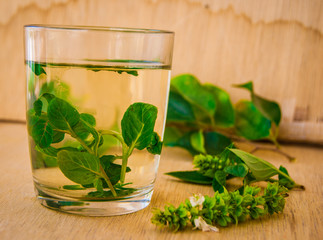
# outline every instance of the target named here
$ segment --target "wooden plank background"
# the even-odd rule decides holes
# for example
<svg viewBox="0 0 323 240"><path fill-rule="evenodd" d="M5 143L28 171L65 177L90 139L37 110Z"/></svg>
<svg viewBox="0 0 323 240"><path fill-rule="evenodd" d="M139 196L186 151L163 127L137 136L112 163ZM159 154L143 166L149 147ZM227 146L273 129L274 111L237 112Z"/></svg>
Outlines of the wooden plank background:
<svg viewBox="0 0 323 240"><path fill-rule="evenodd" d="M23 59L23 25L32 23L111 26L169 29L176 32L173 65L173 75L186 72L195 74L203 82L210 82L218 85L231 93L234 102L242 98L249 98L246 91L234 89L230 85L254 80L256 92L268 98L277 100L282 107L283 113L280 135L282 139L323 143L323 19L323 1L316 0L203 0L49 0L0 0L0 41L1 45L0 66L0 120L25 120L24 108L25 83Z"/></svg>

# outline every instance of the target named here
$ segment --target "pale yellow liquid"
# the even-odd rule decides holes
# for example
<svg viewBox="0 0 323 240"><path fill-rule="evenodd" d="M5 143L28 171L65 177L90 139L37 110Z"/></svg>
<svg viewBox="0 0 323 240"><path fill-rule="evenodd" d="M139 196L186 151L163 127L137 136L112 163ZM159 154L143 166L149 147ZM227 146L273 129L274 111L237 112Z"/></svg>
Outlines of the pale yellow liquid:
<svg viewBox="0 0 323 240"><path fill-rule="evenodd" d="M46 75L32 76L35 80L33 93L29 88L28 97L29 95L28 105L32 107L33 99L38 97L41 86L46 82L55 81L59 89L60 81L69 86L70 92L68 100L81 113L91 113L96 119L96 129L105 130L111 129L113 125L117 124L120 132L120 124L123 114L130 105L136 102L142 102L152 104L158 108L158 114L154 130L162 139L165 122L165 114L167 105L170 70L156 66L140 66L142 69L129 69L129 65L125 68L114 66L100 67L98 71L94 71L90 66L48 66L44 68ZM151 154L145 150L134 150L128 161L128 165L132 170L126 174L125 182L131 184L127 186L138 190L131 195L138 195L142 191L147 191L152 188L156 175L160 156ZM96 191L95 189L77 190L69 190L63 189L63 185L72 185L77 184L65 177L58 167L37 166L33 163L33 174L36 187L45 193L50 195L69 198L88 199L87 192ZM105 155L122 155L120 144L116 140L115 144L104 152ZM30 149L32 162L36 162L37 154L30 136ZM126 70L137 71L138 76L134 76L125 72L119 73L112 70ZM70 137L66 137L61 143L51 145L54 146L63 146L66 141L76 141ZM121 165L121 159L114 162Z"/></svg>

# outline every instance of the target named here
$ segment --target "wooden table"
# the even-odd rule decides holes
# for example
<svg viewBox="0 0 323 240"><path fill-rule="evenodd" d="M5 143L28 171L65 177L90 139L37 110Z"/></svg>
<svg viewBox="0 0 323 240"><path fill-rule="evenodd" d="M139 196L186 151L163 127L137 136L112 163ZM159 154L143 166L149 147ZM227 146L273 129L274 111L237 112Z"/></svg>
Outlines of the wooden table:
<svg viewBox="0 0 323 240"><path fill-rule="evenodd" d="M229 227L220 229L220 233L206 233L189 229L183 232L174 233L168 230L158 228L150 222L152 207L161 207L168 203L176 205L188 198L192 193L213 194L211 187L182 183L162 174L169 171L192 169L192 159L185 151L178 149L165 148L162 156L154 194L150 206L139 212L127 215L114 217L85 217L66 214L46 209L37 202L34 195L29 156L27 146L27 133L23 124L14 124L0 123L0 154L1 158L0 177L0 239L20 239L67 239L72 240L93 239L97 240L105 239L218 239L222 237L228 239L323 239L323 174L323 148L307 146L283 146L284 150L297 157L296 163L290 163L279 155L271 152L264 152L260 155L270 161L276 166L283 164L289 171L291 175L297 182L306 185L306 191L291 191L283 214L275 215L256 220L250 220L237 226L233 225Z"/></svg>

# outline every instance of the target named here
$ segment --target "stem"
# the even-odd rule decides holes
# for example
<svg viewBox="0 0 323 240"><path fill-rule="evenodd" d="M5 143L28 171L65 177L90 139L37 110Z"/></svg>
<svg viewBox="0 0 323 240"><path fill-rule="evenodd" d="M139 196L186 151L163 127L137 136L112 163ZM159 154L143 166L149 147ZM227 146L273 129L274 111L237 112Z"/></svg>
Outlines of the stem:
<svg viewBox="0 0 323 240"><path fill-rule="evenodd" d="M122 164L120 177L120 181L123 185L124 184L126 171L128 160L128 156L122 155L124 156L126 156L122 158Z"/></svg>
<svg viewBox="0 0 323 240"><path fill-rule="evenodd" d="M92 149L88 147L84 141L80 138L77 135L70 126L69 129L69 134L79 142L88 152L94 155L95 155Z"/></svg>
<svg viewBox="0 0 323 240"><path fill-rule="evenodd" d="M249 152L252 153L253 153L259 150L263 150L272 151L280 154L284 156L290 161L295 161L295 157L293 157L290 155L277 148L270 148L255 146L253 150Z"/></svg>
<svg viewBox="0 0 323 240"><path fill-rule="evenodd" d="M123 184L125 180L125 176L128 162L128 159L132 152L134 147L131 146L129 149L123 138L121 134L117 132L110 130L103 130L99 132L103 135L111 135L118 139L121 142L122 146L122 164L120 176L120 182Z"/></svg>
<svg viewBox="0 0 323 240"><path fill-rule="evenodd" d="M100 169L102 176L105 180L109 187L114 197L117 197L117 194L109 178L105 172L103 168L100 163ZM95 152L90 148L89 148L83 140L76 135L72 128L70 128L70 135L76 139L78 141L79 141L82 146L91 154L95 155L97 157ZM100 136L99 139L100 141Z"/></svg>
<svg viewBox="0 0 323 240"><path fill-rule="evenodd" d="M101 165L100 163L100 170L102 174L102 176L105 180L109 187L114 197L117 197L117 194L109 178L105 172L102 166Z"/></svg>

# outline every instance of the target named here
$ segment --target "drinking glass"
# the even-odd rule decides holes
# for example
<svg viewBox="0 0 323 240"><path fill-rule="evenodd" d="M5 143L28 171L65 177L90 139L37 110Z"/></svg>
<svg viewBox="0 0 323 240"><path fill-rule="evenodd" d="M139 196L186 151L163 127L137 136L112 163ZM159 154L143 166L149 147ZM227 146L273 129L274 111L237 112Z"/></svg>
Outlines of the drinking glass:
<svg viewBox="0 0 323 240"><path fill-rule="evenodd" d="M49 208L64 212L90 216L106 216L126 214L140 210L149 205L158 168L164 132L168 98L174 36L174 32L159 30L100 27L33 25L26 25L25 30L25 59L27 83L27 102L26 110L30 155L34 184L37 197L41 204Z"/></svg>

